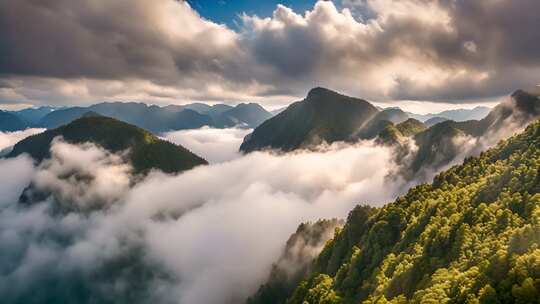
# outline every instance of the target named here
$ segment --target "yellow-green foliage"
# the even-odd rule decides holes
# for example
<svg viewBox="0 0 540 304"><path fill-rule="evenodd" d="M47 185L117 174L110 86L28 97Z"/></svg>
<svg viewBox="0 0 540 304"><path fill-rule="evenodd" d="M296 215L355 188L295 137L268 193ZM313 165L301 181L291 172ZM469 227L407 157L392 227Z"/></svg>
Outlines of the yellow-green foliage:
<svg viewBox="0 0 540 304"><path fill-rule="evenodd" d="M540 121L528 126L524 133L501 142L498 146L438 175L432 185L420 185L410 190L406 195L387 205L371 216L362 218L362 206L353 210L345 226L323 250L316 262L315 271L300 284L289 299L289 303L516 303L538 303L540 290Z"/></svg>

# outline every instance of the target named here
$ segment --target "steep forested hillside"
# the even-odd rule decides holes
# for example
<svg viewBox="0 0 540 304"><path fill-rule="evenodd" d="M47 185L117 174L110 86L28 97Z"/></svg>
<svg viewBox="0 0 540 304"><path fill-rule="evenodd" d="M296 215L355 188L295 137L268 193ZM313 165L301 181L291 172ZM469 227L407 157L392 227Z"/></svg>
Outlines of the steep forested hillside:
<svg viewBox="0 0 540 304"><path fill-rule="evenodd" d="M49 156L51 143L53 139L60 136L69 143L79 143L90 142L98 145L112 152L120 152L129 149L129 159L137 173L145 172L151 169L158 169L168 173L177 172L190 169L198 165L206 164L206 161L182 147L160 139L148 132L137 127L112 118L94 115L87 115L61 127L47 131L43 133L31 136L17 143L8 157L14 157L23 153L27 153L39 162Z"/></svg>
<svg viewBox="0 0 540 304"><path fill-rule="evenodd" d="M477 157L466 159L463 165L453 167L437 176L433 183L418 186L372 215L361 206L351 212L343 229L326 245L313 266L314 271L299 284L287 303L533 303L537 303L540 294L540 120L529 126L523 133L501 142L495 147Z"/></svg>
<svg viewBox="0 0 540 304"><path fill-rule="evenodd" d="M404 138L411 137L425 130L426 126L421 122L415 119L410 118L403 122L396 125L392 124L389 125L384 129L379 134L377 139L379 143L390 144L394 144L399 143L400 140Z"/></svg>

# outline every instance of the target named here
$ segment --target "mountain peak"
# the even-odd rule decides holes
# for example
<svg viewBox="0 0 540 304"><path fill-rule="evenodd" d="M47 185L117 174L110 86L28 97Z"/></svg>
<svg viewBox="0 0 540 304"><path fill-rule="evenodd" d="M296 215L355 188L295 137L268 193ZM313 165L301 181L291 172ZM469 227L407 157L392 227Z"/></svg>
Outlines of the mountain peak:
<svg viewBox="0 0 540 304"><path fill-rule="evenodd" d="M315 99L328 96L342 95L338 93L329 89L321 87L314 87L316 88L312 88L308 93L306 100Z"/></svg>

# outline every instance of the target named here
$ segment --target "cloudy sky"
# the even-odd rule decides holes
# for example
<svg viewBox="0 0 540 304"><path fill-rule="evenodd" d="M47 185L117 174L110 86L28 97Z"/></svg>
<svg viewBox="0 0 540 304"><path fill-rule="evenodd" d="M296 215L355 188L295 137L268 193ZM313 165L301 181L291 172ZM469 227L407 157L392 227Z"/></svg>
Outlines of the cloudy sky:
<svg viewBox="0 0 540 304"><path fill-rule="evenodd" d="M302 98L312 86L325 86L352 95L379 102L430 101L425 105L491 102L517 89L535 86L540 82L540 24L538 0L405 0L265 1L191 0L187 2L170 0L46 0L0 1L0 106L13 107L30 104L87 104L108 100L134 100L158 104L183 103L195 101L237 103L241 101L256 101L271 109Z"/></svg>

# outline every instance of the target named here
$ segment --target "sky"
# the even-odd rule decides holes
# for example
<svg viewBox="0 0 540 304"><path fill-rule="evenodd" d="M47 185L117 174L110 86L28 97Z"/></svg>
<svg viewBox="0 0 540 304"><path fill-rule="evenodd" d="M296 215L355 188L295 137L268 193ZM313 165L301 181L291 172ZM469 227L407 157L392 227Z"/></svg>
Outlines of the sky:
<svg viewBox="0 0 540 304"><path fill-rule="evenodd" d="M284 0L280 1L268 0L264 1L250 0L188 0L189 5L199 13L203 17L218 23L225 24L231 28L240 28L241 14L256 15L260 17L270 17L278 4L284 5L298 12L304 12L312 8L316 1L314 0Z"/></svg>
<svg viewBox="0 0 540 304"><path fill-rule="evenodd" d="M482 103L492 105L517 89L533 87L540 83L540 35L539 0L488 0L484 1L436 0L235 1L121 0L114 1L98 0L54 0L44 1L21 0L0 2L0 108L14 108L32 105L85 105L105 101L138 101L161 105L194 102L225 103L258 102L270 110L304 98L310 88L321 86L383 105L414 106L426 112L441 108L472 107Z"/></svg>

